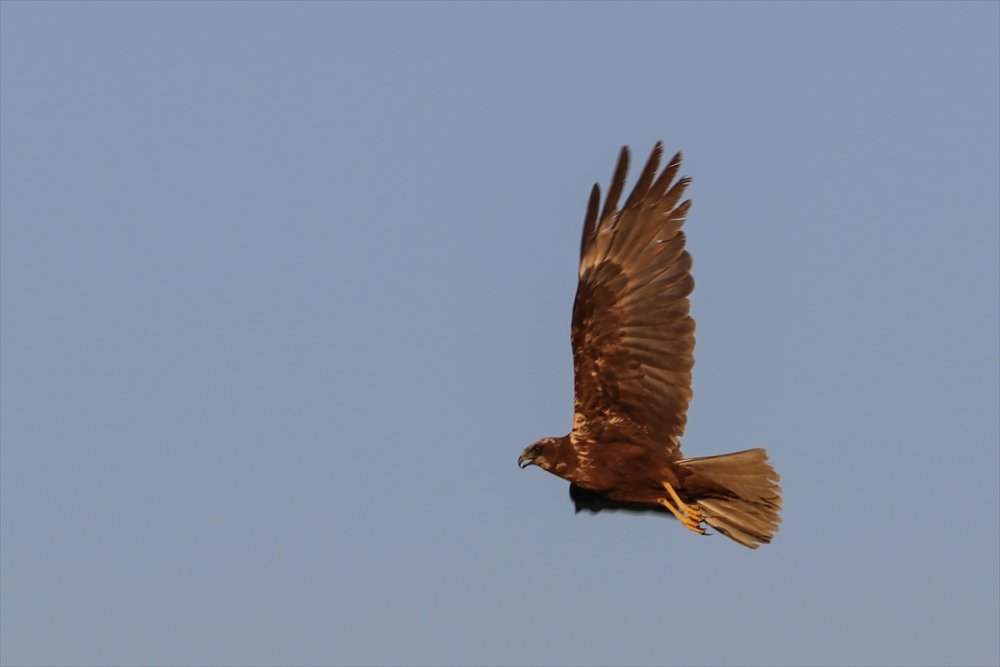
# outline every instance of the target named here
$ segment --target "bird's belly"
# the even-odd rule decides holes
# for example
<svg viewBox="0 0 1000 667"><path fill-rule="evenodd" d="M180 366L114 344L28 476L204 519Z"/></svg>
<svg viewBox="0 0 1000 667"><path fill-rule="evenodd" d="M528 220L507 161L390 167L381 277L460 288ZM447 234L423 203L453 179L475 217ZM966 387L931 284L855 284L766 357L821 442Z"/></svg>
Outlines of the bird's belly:
<svg viewBox="0 0 1000 667"><path fill-rule="evenodd" d="M665 497L664 483L670 483L675 489L679 488L678 477L673 468L664 462L652 461L647 457L637 456L618 456L596 461L591 465L578 467L569 475L562 475L568 480L586 489L598 492L611 499L623 502L633 502L657 504L658 500Z"/></svg>

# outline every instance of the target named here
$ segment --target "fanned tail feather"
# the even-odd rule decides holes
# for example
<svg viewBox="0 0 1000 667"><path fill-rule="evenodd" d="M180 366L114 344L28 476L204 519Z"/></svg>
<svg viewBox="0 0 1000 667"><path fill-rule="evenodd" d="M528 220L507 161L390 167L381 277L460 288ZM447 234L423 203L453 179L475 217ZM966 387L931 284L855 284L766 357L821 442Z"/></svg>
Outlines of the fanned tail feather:
<svg viewBox="0 0 1000 667"><path fill-rule="evenodd" d="M707 523L724 535L745 546L756 549L760 544L770 543L780 524L781 494L780 477L770 464L764 449L753 449L734 453L708 457L684 459L677 464L692 471L699 485L711 490L695 498L695 502L701 510Z"/></svg>

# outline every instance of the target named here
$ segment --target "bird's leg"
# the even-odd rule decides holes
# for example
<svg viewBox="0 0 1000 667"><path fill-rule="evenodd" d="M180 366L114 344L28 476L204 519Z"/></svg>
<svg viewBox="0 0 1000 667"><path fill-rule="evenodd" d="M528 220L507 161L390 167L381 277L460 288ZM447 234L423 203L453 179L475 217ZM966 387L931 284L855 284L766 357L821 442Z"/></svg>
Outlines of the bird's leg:
<svg viewBox="0 0 1000 667"><path fill-rule="evenodd" d="M684 503L680 498L669 482L664 481L663 485L671 497L676 506L666 499L659 499L659 502L672 512L681 523L688 529L701 534L708 534L700 525L704 520L704 517L696 507Z"/></svg>

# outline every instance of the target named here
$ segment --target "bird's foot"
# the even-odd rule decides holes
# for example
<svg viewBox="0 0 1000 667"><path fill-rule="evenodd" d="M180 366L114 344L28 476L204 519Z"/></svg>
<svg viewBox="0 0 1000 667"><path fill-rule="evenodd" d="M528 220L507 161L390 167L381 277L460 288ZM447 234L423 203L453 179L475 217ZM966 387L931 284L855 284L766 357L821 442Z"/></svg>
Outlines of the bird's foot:
<svg viewBox="0 0 1000 667"><path fill-rule="evenodd" d="M708 533L701 525L704 520L704 516L696 506L690 505L682 501L672 486L669 482L663 482L664 487L671 497L673 504L670 500L664 499L659 499L659 502L672 512L679 521L687 528L692 531L700 534L707 535Z"/></svg>

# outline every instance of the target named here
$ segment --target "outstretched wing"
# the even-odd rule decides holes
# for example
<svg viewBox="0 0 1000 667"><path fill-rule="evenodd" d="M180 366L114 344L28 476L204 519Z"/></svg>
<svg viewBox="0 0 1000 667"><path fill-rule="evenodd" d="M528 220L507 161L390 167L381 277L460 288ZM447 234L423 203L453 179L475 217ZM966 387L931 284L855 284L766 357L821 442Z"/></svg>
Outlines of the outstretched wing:
<svg viewBox="0 0 1000 667"><path fill-rule="evenodd" d="M574 432L592 433L608 426L626 425L639 428L679 456L678 440L684 430L691 393L695 323L689 315L689 297L694 285L690 270L692 264L681 229L690 206L690 199L679 204L690 178L675 179L682 159L679 152L658 176L663 147L658 141L626 204L619 211L618 203L629 168L629 149L623 147L601 213L599 185L593 188L583 227L578 287L573 314L572 333L575 379Z"/></svg>

